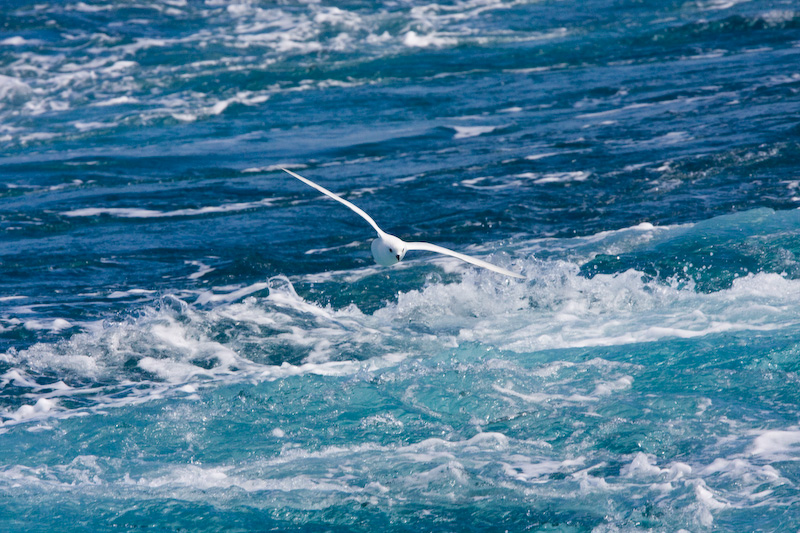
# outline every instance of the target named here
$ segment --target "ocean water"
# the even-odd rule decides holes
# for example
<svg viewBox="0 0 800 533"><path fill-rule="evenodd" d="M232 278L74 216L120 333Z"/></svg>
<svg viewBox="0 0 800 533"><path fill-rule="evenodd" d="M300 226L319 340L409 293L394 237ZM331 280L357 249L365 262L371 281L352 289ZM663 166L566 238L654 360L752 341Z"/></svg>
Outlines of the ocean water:
<svg viewBox="0 0 800 533"><path fill-rule="evenodd" d="M561 532L798 531L800 519L800 7L791 0L574 1L448 0L262 2L209 0L0 1L0 531L557 531ZM520 272L526 280L513 280L448 258L416 251L391 269L374 265L369 250L372 231L361 218L278 170L283 165L342 194L399 237L441 244Z"/></svg>

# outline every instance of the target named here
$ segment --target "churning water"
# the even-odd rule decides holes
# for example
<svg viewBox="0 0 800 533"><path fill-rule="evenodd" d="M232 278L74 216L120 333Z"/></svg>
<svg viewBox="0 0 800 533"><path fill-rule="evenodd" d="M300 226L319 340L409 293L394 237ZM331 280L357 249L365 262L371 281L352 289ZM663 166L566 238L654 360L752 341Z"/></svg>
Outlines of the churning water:
<svg viewBox="0 0 800 533"><path fill-rule="evenodd" d="M800 521L800 13L793 0L587 1L517 0L282 2L198 0L42 1L0 2L0 531L377 531L797 531ZM276 169L289 167L350 199L398 237L438 243L524 273L523 283L420 251L391 269L375 266L369 253L372 229L356 215Z"/></svg>

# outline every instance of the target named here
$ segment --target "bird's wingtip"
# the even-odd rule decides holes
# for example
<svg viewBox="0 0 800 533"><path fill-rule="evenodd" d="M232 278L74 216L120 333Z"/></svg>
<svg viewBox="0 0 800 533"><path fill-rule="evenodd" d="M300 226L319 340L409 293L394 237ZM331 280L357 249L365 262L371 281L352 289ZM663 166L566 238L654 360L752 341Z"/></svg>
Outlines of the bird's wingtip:
<svg viewBox="0 0 800 533"><path fill-rule="evenodd" d="M528 279L523 275L519 273L505 269L504 268L505 272L504 273L509 276L513 278L523 280Z"/></svg>

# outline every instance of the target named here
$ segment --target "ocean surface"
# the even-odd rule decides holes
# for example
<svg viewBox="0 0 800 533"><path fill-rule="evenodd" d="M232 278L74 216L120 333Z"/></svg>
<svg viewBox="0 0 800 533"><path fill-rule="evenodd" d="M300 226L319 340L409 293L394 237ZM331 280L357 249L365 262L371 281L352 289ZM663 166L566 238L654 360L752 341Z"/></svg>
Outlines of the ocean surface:
<svg viewBox="0 0 800 533"><path fill-rule="evenodd" d="M800 519L800 6L790 0L538 0L230 2L220 0L0 1L0 531L434 531L671 532L682 531L798 531ZM412 252L394 268L377 267L369 252L373 231L359 216L278 170L285 166L343 195L401 238L430 241L522 273L522 282L427 252Z"/></svg>

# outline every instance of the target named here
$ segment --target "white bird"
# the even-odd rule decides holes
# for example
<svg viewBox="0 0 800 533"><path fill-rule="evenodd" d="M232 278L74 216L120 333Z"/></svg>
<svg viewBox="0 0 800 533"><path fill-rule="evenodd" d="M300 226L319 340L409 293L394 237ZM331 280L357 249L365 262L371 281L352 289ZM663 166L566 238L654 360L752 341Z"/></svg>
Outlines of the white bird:
<svg viewBox="0 0 800 533"><path fill-rule="evenodd" d="M446 248L425 242L407 242L393 235L384 232L368 214L353 204L334 193L315 183L289 170L281 168L286 172L297 179L339 202L346 206L366 220L378 233L378 237L372 241L371 249L374 260L382 266L390 266L402 260L407 252L411 250L429 251L451 256L472 264L513 278L524 279L524 276L479 259L450 250Z"/></svg>

